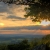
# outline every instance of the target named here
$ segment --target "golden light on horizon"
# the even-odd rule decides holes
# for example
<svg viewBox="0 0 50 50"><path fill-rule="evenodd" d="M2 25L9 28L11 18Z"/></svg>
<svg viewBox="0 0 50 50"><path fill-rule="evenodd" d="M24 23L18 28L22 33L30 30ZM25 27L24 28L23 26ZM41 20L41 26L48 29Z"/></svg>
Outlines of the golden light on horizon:
<svg viewBox="0 0 50 50"><path fill-rule="evenodd" d="M4 26L5 24L4 23L0 23L0 26Z"/></svg>
<svg viewBox="0 0 50 50"><path fill-rule="evenodd" d="M50 25L50 21L44 21L46 20L42 21L40 25L41 25L45 26Z"/></svg>

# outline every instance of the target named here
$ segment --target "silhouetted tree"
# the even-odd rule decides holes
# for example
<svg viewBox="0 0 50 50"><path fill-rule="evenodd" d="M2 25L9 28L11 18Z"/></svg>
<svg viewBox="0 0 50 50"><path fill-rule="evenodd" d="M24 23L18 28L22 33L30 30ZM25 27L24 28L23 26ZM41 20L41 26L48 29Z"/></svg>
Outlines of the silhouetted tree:
<svg viewBox="0 0 50 50"><path fill-rule="evenodd" d="M30 46L28 42L28 40L23 40L21 43L12 45L8 45L8 50L30 50Z"/></svg>
<svg viewBox="0 0 50 50"><path fill-rule="evenodd" d="M34 21L39 21L46 20L50 20L50 1L48 0L39 0L36 2L34 2L34 4L29 5L29 7L24 10L26 10L26 14L25 17L29 17L30 16L33 22Z"/></svg>

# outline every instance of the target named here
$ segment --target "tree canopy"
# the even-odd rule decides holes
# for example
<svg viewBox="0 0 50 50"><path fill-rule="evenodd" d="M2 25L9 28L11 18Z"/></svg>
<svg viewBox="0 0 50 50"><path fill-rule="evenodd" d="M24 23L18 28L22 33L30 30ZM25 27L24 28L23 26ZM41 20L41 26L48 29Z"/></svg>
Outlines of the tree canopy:
<svg viewBox="0 0 50 50"><path fill-rule="evenodd" d="M26 18L29 17L33 20L31 21L40 21L41 22L43 20L49 20L50 22L50 0L0 0L4 2L4 3L15 4L19 4L20 6L20 4L24 5L22 4L30 6L26 8L25 7L26 14L24 15Z"/></svg>
<svg viewBox="0 0 50 50"><path fill-rule="evenodd" d="M25 16L25 17L29 17L30 16L32 20L32 21L36 21L49 20L50 22L50 1L48 0L39 0L36 2L33 3L35 4L30 4L28 8L26 8L26 12L27 12ZM29 11L28 12L28 10L29 10Z"/></svg>

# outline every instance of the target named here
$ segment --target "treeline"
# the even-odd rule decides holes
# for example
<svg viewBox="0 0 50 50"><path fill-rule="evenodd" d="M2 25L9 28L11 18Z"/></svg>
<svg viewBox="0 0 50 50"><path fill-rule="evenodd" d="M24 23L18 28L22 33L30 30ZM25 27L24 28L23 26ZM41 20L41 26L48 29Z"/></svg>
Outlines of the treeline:
<svg viewBox="0 0 50 50"><path fill-rule="evenodd" d="M23 40L23 41L19 43L6 45L7 44L1 44L0 46L0 50L32 50L37 47L43 45L45 45L43 46L47 49L45 50L50 50L50 35L48 35L42 38L43 39L38 39L36 38L33 40L29 42L28 40ZM43 50L43 48L41 49Z"/></svg>

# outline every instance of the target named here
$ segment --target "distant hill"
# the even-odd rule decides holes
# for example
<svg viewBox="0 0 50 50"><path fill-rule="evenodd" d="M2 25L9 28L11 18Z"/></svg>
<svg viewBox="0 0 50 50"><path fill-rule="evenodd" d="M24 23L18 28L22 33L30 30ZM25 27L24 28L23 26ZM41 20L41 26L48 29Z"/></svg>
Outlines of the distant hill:
<svg viewBox="0 0 50 50"><path fill-rule="evenodd" d="M28 39L29 41L35 38L41 38L45 35L37 35L25 34L7 34L9 35L5 34L0 34L0 43L14 43L19 42L25 39Z"/></svg>

